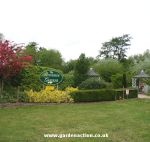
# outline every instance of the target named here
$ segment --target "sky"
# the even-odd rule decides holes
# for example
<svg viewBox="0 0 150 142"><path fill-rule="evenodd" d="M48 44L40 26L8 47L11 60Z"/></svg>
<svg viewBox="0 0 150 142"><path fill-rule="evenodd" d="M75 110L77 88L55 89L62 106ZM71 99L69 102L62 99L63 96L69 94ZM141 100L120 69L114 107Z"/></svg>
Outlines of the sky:
<svg viewBox="0 0 150 142"><path fill-rule="evenodd" d="M24 43L25 45L33 41L38 43L40 47L45 47L48 49L55 49L60 51L64 60L66 61L78 58L81 53L85 53L89 57L96 57L98 54L103 42L109 41L112 37L116 37L121 36L124 34L130 34L132 37L130 49L128 51L128 56L143 53L146 49L150 49L150 0L0 0L0 33L3 33L6 39L13 41L16 43Z"/></svg>

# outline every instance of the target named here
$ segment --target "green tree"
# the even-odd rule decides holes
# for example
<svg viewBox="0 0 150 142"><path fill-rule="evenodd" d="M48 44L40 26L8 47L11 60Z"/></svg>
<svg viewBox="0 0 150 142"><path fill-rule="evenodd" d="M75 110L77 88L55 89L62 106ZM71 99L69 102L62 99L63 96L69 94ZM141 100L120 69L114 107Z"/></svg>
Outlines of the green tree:
<svg viewBox="0 0 150 142"><path fill-rule="evenodd" d="M41 48L38 53L38 58L40 62L41 67L42 66L49 67L57 69L62 69L62 64L63 60L60 52L56 50L51 49L49 50L45 48Z"/></svg>
<svg viewBox="0 0 150 142"><path fill-rule="evenodd" d="M127 56L126 53L127 49L129 48L130 44L131 37L127 34L124 35L119 37L112 38L110 41L102 43L102 46L99 54L98 57L110 58L120 60L118 61L123 61L126 57Z"/></svg>
<svg viewBox="0 0 150 142"><path fill-rule="evenodd" d="M32 56L32 60L33 58L32 63L33 65L37 65L38 61L38 44L35 42L30 42L25 48L25 50L24 50L26 54Z"/></svg>
<svg viewBox="0 0 150 142"><path fill-rule="evenodd" d="M75 86L77 86L83 81L87 79L87 72L89 68L89 61L87 57L86 58L85 54L81 54L78 59L75 66L74 75L74 80Z"/></svg>
<svg viewBox="0 0 150 142"><path fill-rule="evenodd" d="M74 60L71 60L65 63L64 64L63 66L64 70L63 68L64 73L69 73L69 72L74 70L75 68L76 62L78 61Z"/></svg>
<svg viewBox="0 0 150 142"><path fill-rule="evenodd" d="M38 44L35 42L30 42L25 48L25 53L28 55L32 56L33 60L32 64L34 65L38 65L48 67L59 69L62 69L62 64L63 60L60 52L56 50L51 49L47 49L43 47L38 47Z"/></svg>
<svg viewBox="0 0 150 142"><path fill-rule="evenodd" d="M115 59L103 59L101 60L97 63L94 65L95 70L99 73L101 78L108 82L111 82L111 76L116 74L119 73L123 72L123 67L121 63L117 60Z"/></svg>

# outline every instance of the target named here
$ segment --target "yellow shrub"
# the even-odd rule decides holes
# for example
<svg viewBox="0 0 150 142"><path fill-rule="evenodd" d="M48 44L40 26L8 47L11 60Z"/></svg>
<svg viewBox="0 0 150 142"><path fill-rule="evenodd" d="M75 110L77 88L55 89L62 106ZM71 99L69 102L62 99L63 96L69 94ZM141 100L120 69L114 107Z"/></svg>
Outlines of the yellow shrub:
<svg viewBox="0 0 150 142"><path fill-rule="evenodd" d="M53 86L46 86L45 89L47 91L51 91L55 90L55 87Z"/></svg>
<svg viewBox="0 0 150 142"><path fill-rule="evenodd" d="M78 91L78 88L68 87L64 90L70 93L76 91Z"/></svg>
<svg viewBox="0 0 150 142"><path fill-rule="evenodd" d="M68 88L64 91L56 90L52 91L52 90L50 91L49 89L41 90L40 92L36 92L32 90L28 91L27 94L29 98L29 101L32 102L50 102L54 103L69 102L73 102L73 100L69 94L71 93L69 92L75 91L77 90L72 88L70 89Z"/></svg>

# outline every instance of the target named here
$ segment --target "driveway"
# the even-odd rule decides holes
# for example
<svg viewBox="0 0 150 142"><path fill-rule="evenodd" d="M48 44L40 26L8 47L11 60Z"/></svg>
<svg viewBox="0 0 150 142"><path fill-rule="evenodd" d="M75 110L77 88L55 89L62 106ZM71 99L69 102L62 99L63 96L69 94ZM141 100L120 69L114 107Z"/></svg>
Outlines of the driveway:
<svg viewBox="0 0 150 142"><path fill-rule="evenodd" d="M142 94L138 94L138 98L145 99L143 98L150 99L150 96L149 96Z"/></svg>

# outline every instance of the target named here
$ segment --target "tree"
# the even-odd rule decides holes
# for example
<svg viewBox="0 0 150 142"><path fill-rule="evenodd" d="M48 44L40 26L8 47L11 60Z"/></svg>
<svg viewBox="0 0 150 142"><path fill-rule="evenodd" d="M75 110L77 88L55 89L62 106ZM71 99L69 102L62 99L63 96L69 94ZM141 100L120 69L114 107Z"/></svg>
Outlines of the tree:
<svg viewBox="0 0 150 142"><path fill-rule="evenodd" d="M37 65L38 61L38 46L36 45L39 45L35 42L31 42L26 46L24 51L27 55L32 56L32 63L33 65Z"/></svg>
<svg viewBox="0 0 150 142"><path fill-rule="evenodd" d="M60 52L56 50L50 49L51 50L47 50L46 48L41 48L38 53L38 58L40 62L41 67L42 66L49 67L57 69L62 69L62 64L63 60Z"/></svg>
<svg viewBox="0 0 150 142"><path fill-rule="evenodd" d="M89 68L89 61L87 57L86 58L85 54L81 54L78 59L75 66L74 76L74 80L75 86L77 86L83 81L87 79L87 72Z"/></svg>
<svg viewBox="0 0 150 142"><path fill-rule="evenodd" d="M110 41L102 43L102 48L101 46L100 55L99 53L98 57L110 58L120 60L118 61L122 61L124 60L126 56L126 52L128 49L130 45L130 43L131 37L127 34L124 35L119 37L112 38Z"/></svg>
<svg viewBox="0 0 150 142"><path fill-rule="evenodd" d="M22 47L20 45L14 44L12 42L5 40L1 41L0 42L0 70L1 90L3 90L3 80L6 80L16 75L24 68L27 63L27 62L32 60L32 57L30 56L24 56L24 53L22 51Z"/></svg>
<svg viewBox="0 0 150 142"><path fill-rule="evenodd" d="M78 61L74 60L71 60L67 62L66 63L65 62L63 66L64 70L63 68L64 72L65 73L69 73L69 72L74 70L75 68L76 62Z"/></svg>
<svg viewBox="0 0 150 142"><path fill-rule="evenodd" d="M51 49L47 49L43 47L38 47L38 44L35 42L30 42L25 48L25 52L28 56L29 55L33 57L33 65L38 65L52 68L61 69L62 69L62 64L63 60L61 55L59 51Z"/></svg>
<svg viewBox="0 0 150 142"><path fill-rule="evenodd" d="M94 65L95 70L99 73L101 78L105 80L107 82L111 82L111 76L117 74L117 73L121 73L123 72L123 68L122 65L118 60L114 59L103 59L101 60L97 63Z"/></svg>

